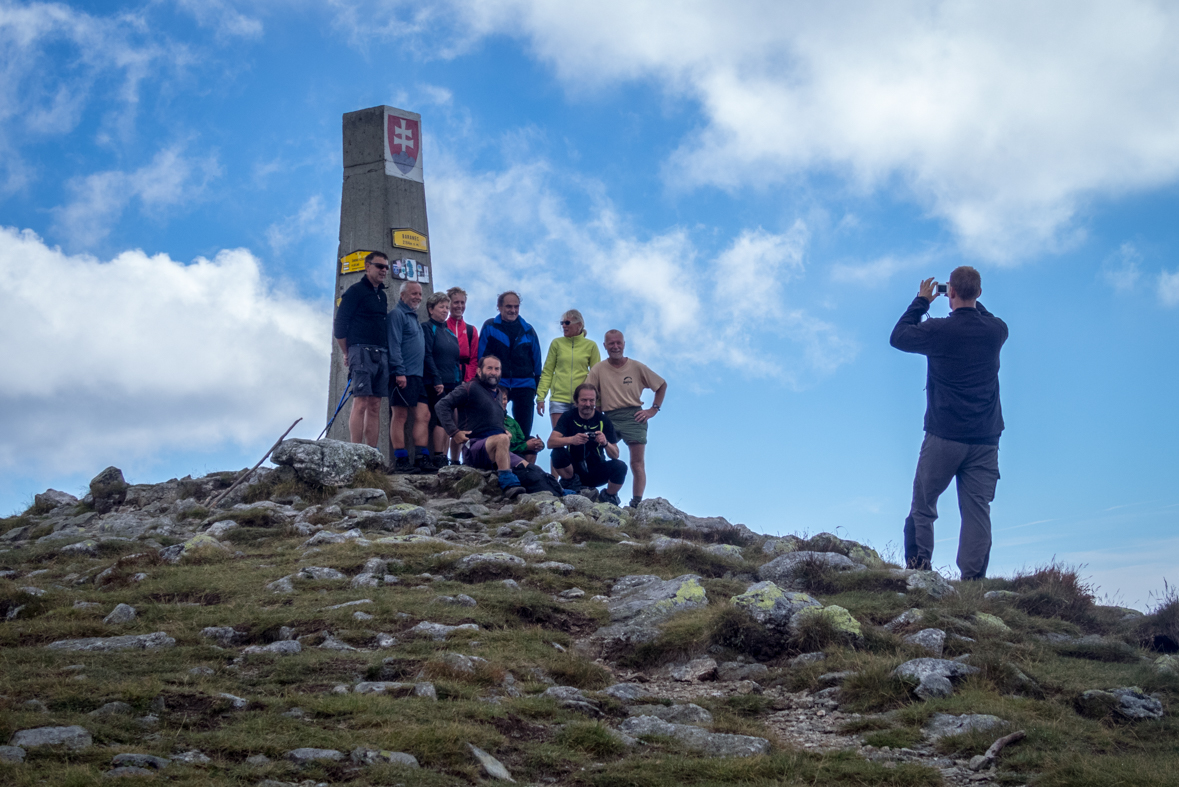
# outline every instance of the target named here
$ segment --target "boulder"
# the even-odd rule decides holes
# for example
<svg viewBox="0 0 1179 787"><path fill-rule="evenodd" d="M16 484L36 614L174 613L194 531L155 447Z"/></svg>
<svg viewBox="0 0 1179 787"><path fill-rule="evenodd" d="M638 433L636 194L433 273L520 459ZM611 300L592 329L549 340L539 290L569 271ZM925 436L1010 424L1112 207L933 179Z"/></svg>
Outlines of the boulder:
<svg viewBox="0 0 1179 787"><path fill-rule="evenodd" d="M242 649L242 655L258 655L269 654L282 656L299 654L303 648L297 640L280 640L261 646L250 646Z"/></svg>
<svg viewBox="0 0 1179 787"><path fill-rule="evenodd" d="M785 632L794 615L802 609L808 607L822 607L819 602L805 593L784 591L772 581L763 581L752 585L745 593L732 597L731 603L746 611L755 621L767 628Z"/></svg>
<svg viewBox="0 0 1179 787"><path fill-rule="evenodd" d="M355 528L339 533L326 530L321 530L313 535L313 536L302 543L301 548L307 548L325 545L332 545L358 541L367 544L368 542L363 539L363 533L358 529Z"/></svg>
<svg viewBox="0 0 1179 787"><path fill-rule="evenodd" d="M765 665L758 663L732 662L725 662L718 665L717 674L717 680L727 682L750 680L755 681L761 681L768 677L769 669Z"/></svg>
<svg viewBox="0 0 1179 787"><path fill-rule="evenodd" d="M503 552L489 552L487 553L477 553L464 557L457 562L456 568L460 570L468 570L478 567L493 570L504 570L508 571L525 566L525 561L518 556Z"/></svg>
<svg viewBox="0 0 1179 787"><path fill-rule="evenodd" d="M181 544L165 547L158 552L163 561L174 564L201 551L229 553L230 549L208 533L200 533L193 536Z"/></svg>
<svg viewBox="0 0 1179 787"><path fill-rule="evenodd" d="M804 582L806 573L816 568L838 571L865 571L865 566L843 555L832 552L819 552L804 551L784 554L758 568L758 579L765 581L771 581L782 587L800 587Z"/></svg>
<svg viewBox="0 0 1179 787"><path fill-rule="evenodd" d="M510 773L504 765L490 754L468 742L467 748L479 763L486 775L492 779L511 782L515 782Z"/></svg>
<svg viewBox="0 0 1179 787"><path fill-rule="evenodd" d="M137 611L135 608L123 603L119 603L102 621L108 625L119 625L131 622L137 617Z"/></svg>
<svg viewBox="0 0 1179 787"><path fill-rule="evenodd" d="M860 623L852 616L848 610L837 605L831 605L827 607L804 606L791 618L789 629L792 634L797 634L806 622L813 619L821 619L827 622L842 638L848 644L853 644L862 640L863 636Z"/></svg>
<svg viewBox="0 0 1179 787"><path fill-rule="evenodd" d="M973 617L977 629L994 634L1006 634L1012 631L1000 617L982 612L976 612Z"/></svg>
<svg viewBox="0 0 1179 787"><path fill-rule="evenodd" d="M336 762L344 759L344 754L338 750L314 748L298 748L287 752L285 758L289 761L298 764L305 764L313 762Z"/></svg>
<svg viewBox="0 0 1179 787"><path fill-rule="evenodd" d="M372 488L349 488L341 491L329 500L327 505L336 505L343 509L359 506L374 506L382 508L386 507L389 502L388 498L384 490Z"/></svg>
<svg viewBox="0 0 1179 787"><path fill-rule="evenodd" d="M171 762L169 759L142 753L123 753L114 756L110 765L117 767L126 767L149 768L155 770L161 770L167 767Z"/></svg>
<svg viewBox="0 0 1179 787"><path fill-rule="evenodd" d="M618 700L625 702L632 702L641 699L647 698L651 696L650 691L641 684L633 683L618 683L603 689L600 693L604 694Z"/></svg>
<svg viewBox="0 0 1179 787"><path fill-rule="evenodd" d="M422 527L435 528L437 523L437 517L435 513L428 509L421 506L408 503L397 503L380 512L362 519L365 526L387 531L400 530L408 527L417 528Z"/></svg>
<svg viewBox="0 0 1179 787"><path fill-rule="evenodd" d="M387 764L399 765L415 769L420 767L418 761L414 756L407 753L364 747L358 747L352 751L350 756L352 763L358 765Z"/></svg>
<svg viewBox="0 0 1179 787"><path fill-rule="evenodd" d="M1080 714L1092 718L1103 718L1112 715L1131 721L1137 721L1162 718L1164 711L1161 701L1155 697L1147 695L1138 687L1123 687L1109 691L1091 690L1083 692L1076 702L1077 709Z"/></svg>
<svg viewBox="0 0 1179 787"><path fill-rule="evenodd" d="M420 622L406 633L412 636L427 636L436 641L441 641L458 632L471 631L475 632L479 631L479 625L472 623L453 626L443 624L427 622Z"/></svg>
<svg viewBox="0 0 1179 787"><path fill-rule="evenodd" d="M952 691L952 679L956 679L972 674L979 673L979 669L957 661L935 658L920 658L905 662L892 671L891 675L919 681L915 692L922 700L948 696Z"/></svg>
<svg viewBox="0 0 1179 787"><path fill-rule="evenodd" d="M23 748L15 746L6 746L0 746L0 763L23 763L26 753Z"/></svg>
<svg viewBox="0 0 1179 787"><path fill-rule="evenodd" d="M35 748L50 747L60 747L75 751L85 749L92 745L92 738L90 733L80 725L67 726L43 727L17 731L9 741L9 745L27 750Z"/></svg>
<svg viewBox="0 0 1179 787"><path fill-rule="evenodd" d="M652 716L674 724L711 724L713 720L711 713L705 709L692 703L687 704L665 705L647 704L630 706L626 708L628 716Z"/></svg>
<svg viewBox="0 0 1179 787"><path fill-rule="evenodd" d="M129 486L125 480L121 470L111 465L102 471L89 482L90 493L94 510L100 514L109 512L122 505L126 498Z"/></svg>
<svg viewBox="0 0 1179 787"><path fill-rule="evenodd" d="M707 596L698 575L684 575L671 580L663 580L653 575L629 575L615 581L607 607L612 623L600 629L587 639L578 643L578 647L588 655L599 653L606 655L649 641L658 636L657 624L680 612L707 605Z"/></svg>
<svg viewBox="0 0 1179 787"><path fill-rule="evenodd" d="M715 679L718 667L714 659L706 657L691 660L685 664L674 667L670 672L672 679L682 682L697 682Z"/></svg>
<svg viewBox="0 0 1179 787"><path fill-rule="evenodd" d="M939 599L950 595L954 595L958 592L949 582L936 571L922 571L907 569L895 569L888 572L891 577L905 579L908 592L921 591L934 598Z"/></svg>
<svg viewBox="0 0 1179 787"><path fill-rule="evenodd" d="M116 701L106 703L88 714L89 716L97 717L128 716L132 714L133 710L132 706L126 702Z"/></svg>
<svg viewBox="0 0 1179 787"><path fill-rule="evenodd" d="M313 566L308 566L301 569L296 575L296 578L319 581L335 581L348 579L347 575L334 568Z"/></svg>
<svg viewBox="0 0 1179 787"><path fill-rule="evenodd" d="M799 551L802 539L794 535L788 535L778 538L768 538L762 545L762 551L766 554L774 557L793 552Z"/></svg>
<svg viewBox="0 0 1179 787"><path fill-rule="evenodd" d="M633 517L637 523L644 526L661 525L681 528L706 533L736 532L742 535L754 535L743 525L734 525L722 517L698 517L687 514L674 506L664 498L642 499Z"/></svg>
<svg viewBox="0 0 1179 787"><path fill-rule="evenodd" d="M39 493L34 496L34 507L39 510L48 511L67 505L76 505L80 502L76 497L64 492L50 488L43 493Z"/></svg>
<svg viewBox="0 0 1179 787"><path fill-rule="evenodd" d="M156 632L151 634L137 635L129 635L101 638L90 638L61 640L50 643L47 648L53 650L99 652L134 650L145 650L175 647L176 641L164 632Z"/></svg>
<svg viewBox="0 0 1179 787"><path fill-rule="evenodd" d="M884 626L888 631L895 632L921 620L925 614L923 610L916 608L912 608L902 613Z"/></svg>
<svg viewBox="0 0 1179 787"><path fill-rule="evenodd" d="M922 648L936 657L940 658L943 652L946 635L945 631L933 628L928 628L902 638L904 642Z"/></svg>
<svg viewBox="0 0 1179 787"><path fill-rule="evenodd" d="M955 715L940 713L935 713L926 724L924 728L924 734L929 740L934 741L944 737L963 734L976 731L985 731L1005 726L1008 722L996 716L984 714L973 714Z"/></svg>
<svg viewBox="0 0 1179 787"><path fill-rule="evenodd" d="M381 452L372 446L327 439L317 441L302 439L289 439L283 441L270 457L275 464L291 467L300 479L308 483L324 486L345 486L351 484L359 470L380 468L383 460Z"/></svg>
<svg viewBox="0 0 1179 787"><path fill-rule="evenodd" d="M1158 657L1153 663L1153 668L1158 672L1166 674L1172 674L1179 675L1179 656L1173 654L1169 654Z"/></svg>
<svg viewBox="0 0 1179 787"><path fill-rule="evenodd" d="M767 754L770 749L770 742L763 738L751 736L711 733L697 726L670 723L654 716L634 716L622 722L619 726L619 731L634 737L653 735L672 738L687 748L709 756L741 757Z"/></svg>

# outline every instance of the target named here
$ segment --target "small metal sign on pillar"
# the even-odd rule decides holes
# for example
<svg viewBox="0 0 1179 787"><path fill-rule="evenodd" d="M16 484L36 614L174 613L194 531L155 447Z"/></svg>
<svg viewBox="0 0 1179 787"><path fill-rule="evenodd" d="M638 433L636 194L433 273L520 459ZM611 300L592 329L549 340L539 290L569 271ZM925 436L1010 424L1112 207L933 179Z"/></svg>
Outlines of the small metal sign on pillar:
<svg viewBox="0 0 1179 787"><path fill-rule="evenodd" d="M388 106L380 106L343 114L343 176L339 244L336 265L335 309L345 290L364 276L364 256L373 250L387 254L392 268L386 281L389 308L396 306L400 285L409 280L421 282L424 296L418 319L425 319L425 300L433 292L434 270L431 262L422 161L420 115ZM331 416L345 391L349 372L333 338L327 417ZM350 403L343 408L326 436L348 442ZM391 455L389 436L390 411L387 400L383 402L379 445L387 461ZM407 432L413 421L412 410Z"/></svg>

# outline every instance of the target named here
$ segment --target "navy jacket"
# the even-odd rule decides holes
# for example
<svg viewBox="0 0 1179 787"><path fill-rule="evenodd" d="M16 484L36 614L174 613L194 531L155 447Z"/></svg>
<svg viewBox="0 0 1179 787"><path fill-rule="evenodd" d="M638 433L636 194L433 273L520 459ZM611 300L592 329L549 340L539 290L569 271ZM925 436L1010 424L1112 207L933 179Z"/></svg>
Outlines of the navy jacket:
<svg viewBox="0 0 1179 787"><path fill-rule="evenodd" d="M384 283L374 288L366 275L346 290L341 298L333 323L333 334L335 339L346 339L349 346L366 345L381 347L386 344L387 321L386 317L388 309Z"/></svg>
<svg viewBox="0 0 1179 787"><path fill-rule="evenodd" d="M498 357L502 364L501 385L506 388L537 388L542 370L542 364L540 344L535 330L521 318L514 321L505 321L498 315L484 323L480 332L479 347L479 359L489 354Z"/></svg>
<svg viewBox="0 0 1179 787"><path fill-rule="evenodd" d="M446 324L437 322L431 318L421 324L425 339L424 381L427 386L456 384L462 382L462 367L460 363L460 350L457 337L450 331Z"/></svg>
<svg viewBox="0 0 1179 787"><path fill-rule="evenodd" d="M390 375L395 376L423 376L424 366L424 336L415 310L399 299L395 307L388 315L388 341L390 360Z"/></svg>
<svg viewBox="0 0 1179 787"><path fill-rule="evenodd" d="M892 330L889 344L900 350L927 356L927 407L924 423L925 431L941 438L964 443L997 445L1004 426L1001 409L998 377L1001 349L1008 337L1008 326L977 303L975 308L958 308L944 318L921 319L929 310L930 302L918 295Z"/></svg>

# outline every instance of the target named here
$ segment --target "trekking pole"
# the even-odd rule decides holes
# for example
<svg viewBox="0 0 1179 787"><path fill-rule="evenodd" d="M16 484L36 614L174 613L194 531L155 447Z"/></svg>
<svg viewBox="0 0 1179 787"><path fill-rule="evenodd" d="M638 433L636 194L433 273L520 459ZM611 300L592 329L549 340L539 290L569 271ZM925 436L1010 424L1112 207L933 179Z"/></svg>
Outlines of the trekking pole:
<svg viewBox="0 0 1179 787"><path fill-rule="evenodd" d="M205 508L214 508L231 492L255 472L302 419L301 416L290 426L254 467L240 474L236 480L226 489L218 495L212 496L206 500Z"/></svg>
<svg viewBox="0 0 1179 787"><path fill-rule="evenodd" d="M335 411L330 419L324 429L316 439L319 440L327 433L344 405L351 396L351 374L350 372L345 389Z"/></svg>

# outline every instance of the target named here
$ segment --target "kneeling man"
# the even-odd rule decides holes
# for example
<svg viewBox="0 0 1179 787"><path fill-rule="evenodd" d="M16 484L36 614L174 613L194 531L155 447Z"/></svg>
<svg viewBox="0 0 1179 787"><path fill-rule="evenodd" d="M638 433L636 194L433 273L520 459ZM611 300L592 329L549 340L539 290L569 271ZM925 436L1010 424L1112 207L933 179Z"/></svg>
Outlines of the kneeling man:
<svg viewBox="0 0 1179 787"><path fill-rule="evenodd" d="M583 383L574 390L574 402L576 409L565 412L557 422L547 444L552 451L552 464L564 487L569 488L581 485L595 488L605 483L607 487L598 500L620 506L618 494L626 478L627 465L619 459L618 437L613 424L597 407L598 391L592 384Z"/></svg>
<svg viewBox="0 0 1179 787"><path fill-rule="evenodd" d="M464 464L480 469L497 471L499 483L506 497L514 498L524 491L514 468L527 464L522 458L510 452L510 436L504 427L506 414L502 404L500 384L501 362L495 355L486 355L481 359L476 378L458 386L436 403L435 412L441 425L454 442L462 446ZM465 429L459 430L455 410L462 408L462 416Z"/></svg>

